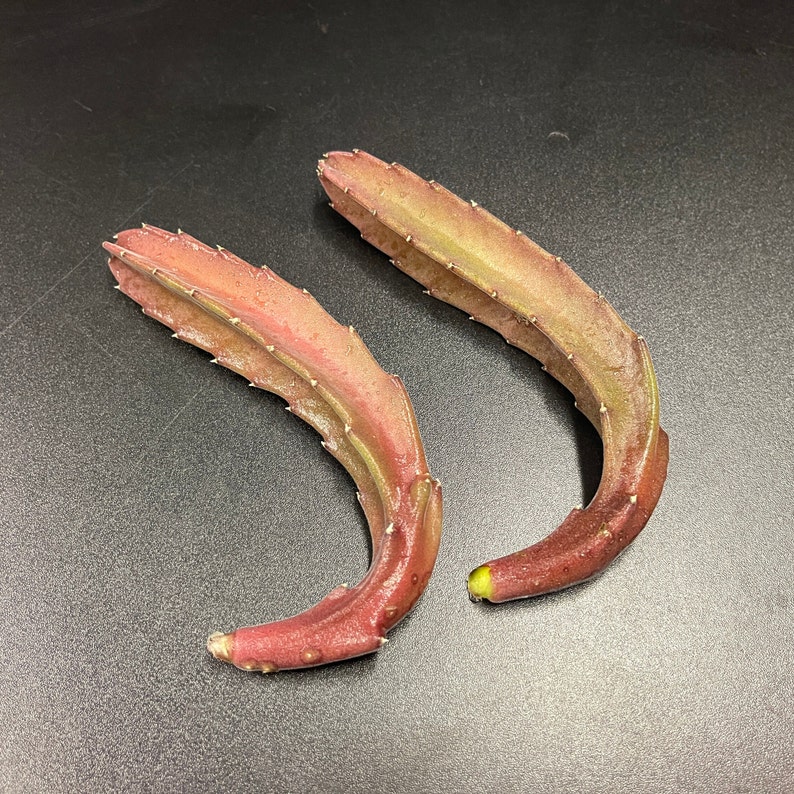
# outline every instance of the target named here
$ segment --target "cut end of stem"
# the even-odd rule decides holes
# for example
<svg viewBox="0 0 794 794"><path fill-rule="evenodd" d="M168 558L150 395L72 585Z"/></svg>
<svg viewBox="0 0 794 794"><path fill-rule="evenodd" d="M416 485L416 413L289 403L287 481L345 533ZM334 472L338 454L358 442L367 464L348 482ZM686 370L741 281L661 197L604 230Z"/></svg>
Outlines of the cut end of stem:
<svg viewBox="0 0 794 794"><path fill-rule="evenodd" d="M215 632L209 636L207 643L207 650L217 659L222 661L231 662L231 656L233 644L233 639L232 635L219 632Z"/></svg>
<svg viewBox="0 0 794 794"><path fill-rule="evenodd" d="M477 601L484 600L491 600L493 593L490 568L488 565L481 565L469 574L468 581L468 590L471 598Z"/></svg>

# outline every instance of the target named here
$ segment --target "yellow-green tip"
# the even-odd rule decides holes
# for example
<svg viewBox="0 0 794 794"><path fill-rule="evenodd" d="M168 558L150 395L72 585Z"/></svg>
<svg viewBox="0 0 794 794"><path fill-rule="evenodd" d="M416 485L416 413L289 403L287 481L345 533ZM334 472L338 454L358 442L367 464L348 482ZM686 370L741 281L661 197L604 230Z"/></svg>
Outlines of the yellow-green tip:
<svg viewBox="0 0 794 794"><path fill-rule="evenodd" d="M232 645L233 639L231 635L219 632L215 632L207 639L207 649L215 658L220 660L230 662L231 658Z"/></svg>
<svg viewBox="0 0 794 794"><path fill-rule="evenodd" d="M468 590L471 598L478 601L483 599L490 600L493 594L493 589L489 565L481 565L469 574L468 581Z"/></svg>

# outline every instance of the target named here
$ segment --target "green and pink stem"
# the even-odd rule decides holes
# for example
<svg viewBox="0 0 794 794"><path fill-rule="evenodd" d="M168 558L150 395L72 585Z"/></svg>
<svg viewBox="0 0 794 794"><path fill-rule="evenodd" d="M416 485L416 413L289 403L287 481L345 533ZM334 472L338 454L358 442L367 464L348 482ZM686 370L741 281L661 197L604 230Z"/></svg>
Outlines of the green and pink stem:
<svg viewBox="0 0 794 794"><path fill-rule="evenodd" d="M605 452L600 488L586 509L575 508L555 531L532 546L477 567L468 578L472 598L503 601L555 591L586 580L602 571L641 532L658 501L666 475L669 439L659 425L659 395L646 341L631 330L606 300L584 283L565 263L472 202L465 202L433 181L426 181L396 163L388 164L358 150L328 153L318 165L318 174L333 208L359 228L363 238L387 254L393 264L423 284L431 295L459 307L476 320L495 328L507 341L540 360L545 369L572 392L578 406L600 432Z"/></svg>

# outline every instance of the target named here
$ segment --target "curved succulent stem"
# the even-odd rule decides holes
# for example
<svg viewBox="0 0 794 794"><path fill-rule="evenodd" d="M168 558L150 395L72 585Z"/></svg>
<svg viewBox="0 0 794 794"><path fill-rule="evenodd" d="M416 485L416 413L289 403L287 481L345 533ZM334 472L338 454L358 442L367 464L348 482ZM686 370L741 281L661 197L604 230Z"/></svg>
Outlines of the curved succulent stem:
<svg viewBox="0 0 794 794"><path fill-rule="evenodd" d="M385 633L412 609L427 583L437 555L441 523L441 490L429 474L411 404L400 379L381 370L355 331L334 321L307 292L296 289L267 268L256 268L222 249L213 249L182 233L173 234L147 225L118 234L117 242L103 244L112 255L109 263L122 291L138 302L146 313L173 329L176 336L214 354L214 361L247 377L251 384L283 396L292 411L321 432L324 446L347 468L356 483L373 539L373 561L364 579L356 587L340 586L314 607L289 619L210 636L207 648L217 657L242 668L266 672L319 665L375 651L385 642Z"/></svg>
<svg viewBox="0 0 794 794"><path fill-rule="evenodd" d="M361 151L328 153L318 166L318 177L332 201L330 205L360 229L363 238L391 256L393 264L424 284L431 295L465 310L473 318L494 328L510 342L540 360L546 369L575 395L577 404L602 435L604 464L599 490L586 509L574 509L552 534L530 547L480 566L468 578L472 598L504 601L554 591L588 579L608 565L640 532L658 501L667 470L668 438L659 425L659 402L656 381L646 343L627 326L603 296L593 291L562 261L472 202L465 202L433 181L427 182L400 165L385 163Z"/></svg>

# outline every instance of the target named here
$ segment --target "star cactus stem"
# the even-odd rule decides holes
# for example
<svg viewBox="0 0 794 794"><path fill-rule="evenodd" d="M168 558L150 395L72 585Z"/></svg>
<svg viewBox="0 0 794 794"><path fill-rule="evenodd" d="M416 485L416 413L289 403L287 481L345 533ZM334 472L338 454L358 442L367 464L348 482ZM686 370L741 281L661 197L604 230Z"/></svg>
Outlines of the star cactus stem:
<svg viewBox="0 0 794 794"><path fill-rule="evenodd" d="M367 574L357 586L340 585L313 608L287 619L210 636L207 647L213 655L242 669L266 672L315 666L374 652L385 643L385 634L410 611L424 590L433 569L439 544L442 514L440 485L430 476L410 400L400 379L381 370L353 328L342 326L330 317L309 293L293 287L269 269L252 266L223 249L213 249L180 232L174 234L146 225L142 228L124 231L103 246L112 255L109 264L121 290L143 307L144 312L173 329L175 336L214 354L214 361L243 375L255 386L277 393L288 401L290 410L319 430L324 445L348 470L356 483L373 540L373 558Z"/></svg>
<svg viewBox="0 0 794 794"><path fill-rule="evenodd" d="M669 439L659 425L659 400L656 380L647 346L623 321L603 296L593 291L566 264L474 203L464 201L433 181L428 182L396 163L388 164L359 150L327 153L318 165L318 175L333 208L359 228L363 238L390 256L393 264L426 286L429 294L465 310L473 319L493 327L511 343L541 361L545 369L573 393L578 406L601 434L605 454L599 490L586 508L575 508L555 531L532 546L477 567L468 578L470 597L498 602L553 592L586 580L602 571L639 534L658 502L666 475Z"/></svg>

